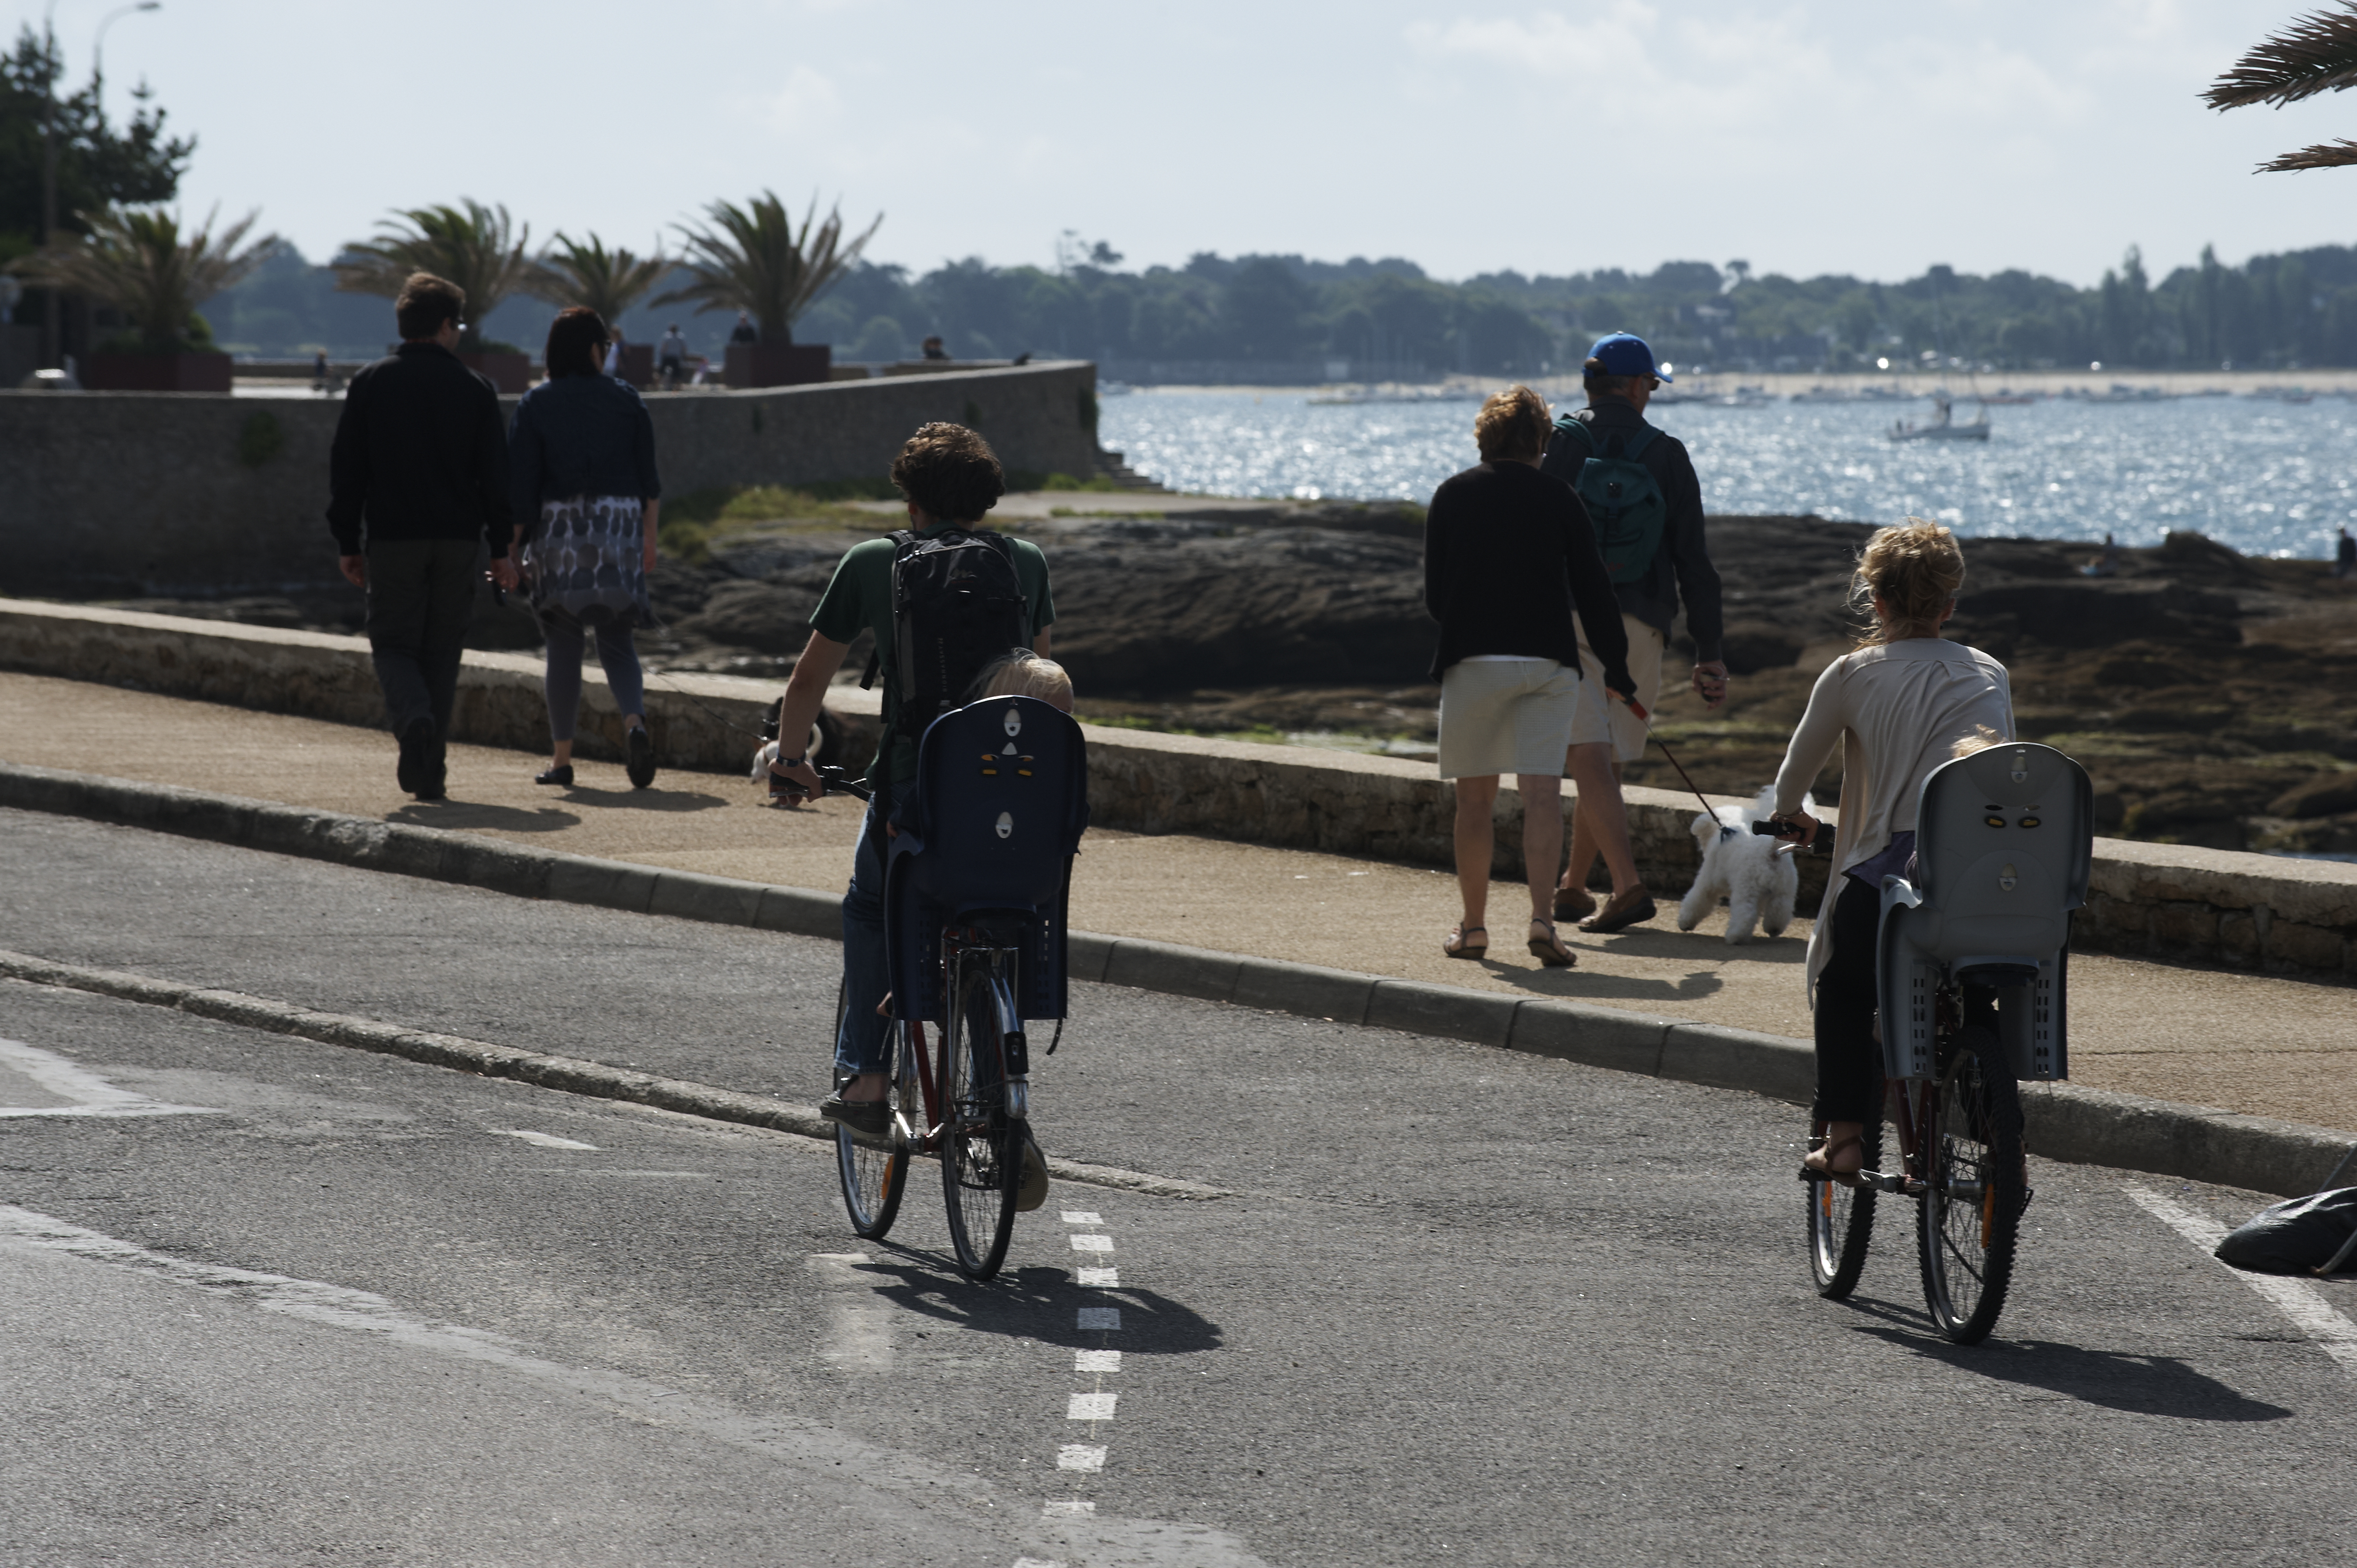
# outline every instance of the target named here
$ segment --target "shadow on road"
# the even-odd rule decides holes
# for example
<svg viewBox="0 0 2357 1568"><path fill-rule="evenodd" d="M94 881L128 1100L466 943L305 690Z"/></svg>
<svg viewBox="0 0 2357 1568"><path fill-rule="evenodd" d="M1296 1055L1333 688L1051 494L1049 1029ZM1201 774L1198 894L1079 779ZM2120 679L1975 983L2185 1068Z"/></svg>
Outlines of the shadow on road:
<svg viewBox="0 0 2357 1568"><path fill-rule="evenodd" d="M574 813L553 806L529 810L500 805L447 799L437 802L411 802L387 814L387 822L450 831L491 830L517 832L553 832L578 825L582 820Z"/></svg>
<svg viewBox="0 0 2357 1568"><path fill-rule="evenodd" d="M1113 1306L1121 1311L1120 1349L1138 1355L1183 1354L1221 1348L1222 1329L1191 1309L1151 1290L1083 1288L1075 1283L1069 1270L1046 1267L1008 1269L985 1286L963 1282L947 1254L885 1242L877 1244L899 1260L879 1259L854 1269L875 1281L877 1294L908 1310L976 1331L1086 1348L1103 1345L1102 1330L1077 1329L1077 1308Z"/></svg>
<svg viewBox="0 0 2357 1568"><path fill-rule="evenodd" d="M1493 976L1523 990L1549 997L1571 1000L1611 998L1664 1004L1709 996L1723 988L1725 981L1715 972L1698 971L1673 982L1577 969L1528 969L1485 959L1481 966Z"/></svg>
<svg viewBox="0 0 2357 1568"><path fill-rule="evenodd" d="M2249 1398L2176 1358L2107 1351L2040 1340L1992 1338L1978 1347L1958 1347L1921 1328L1903 1327L1896 1322L1857 1324L1858 1330L1924 1357L2000 1381L2040 1389L2083 1402L2134 1413L2209 1422L2262 1422L2290 1418L2292 1410ZM1861 1301L1851 1305L1873 1316L1903 1321L1899 1313Z"/></svg>
<svg viewBox="0 0 2357 1568"><path fill-rule="evenodd" d="M724 797L695 791L667 789L659 783L646 789L601 790L576 786L569 788L563 798L568 806L591 808L615 808L678 814L724 807L731 803Z"/></svg>

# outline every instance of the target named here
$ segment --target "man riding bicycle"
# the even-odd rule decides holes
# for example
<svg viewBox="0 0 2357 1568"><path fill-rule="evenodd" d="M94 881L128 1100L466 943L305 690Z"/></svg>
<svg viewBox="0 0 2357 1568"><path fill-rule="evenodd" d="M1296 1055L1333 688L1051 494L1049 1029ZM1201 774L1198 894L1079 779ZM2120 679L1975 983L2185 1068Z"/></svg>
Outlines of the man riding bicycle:
<svg viewBox="0 0 2357 1568"><path fill-rule="evenodd" d="M888 991L884 906L884 843L897 831L889 821L891 795L915 780L919 741L931 714L903 717L895 619L895 564L909 544L979 529L982 518L1006 490L1002 467L983 436L961 425L933 422L920 428L895 459L890 477L908 502L909 533L864 542L845 553L812 619L813 634L792 672L780 709L780 737L807 737L850 646L863 630L874 633L883 700L881 744L866 777L877 794L865 818L843 907L845 1010L834 1050L841 1085L818 1107L822 1115L863 1133L879 1135L888 1125L888 1022L877 1012ZM985 535L1009 561L1023 600L1021 620L1033 651L1046 656L1055 617L1045 555L1028 541ZM782 746L772 776L810 796L821 793L821 783L808 756L786 757Z"/></svg>

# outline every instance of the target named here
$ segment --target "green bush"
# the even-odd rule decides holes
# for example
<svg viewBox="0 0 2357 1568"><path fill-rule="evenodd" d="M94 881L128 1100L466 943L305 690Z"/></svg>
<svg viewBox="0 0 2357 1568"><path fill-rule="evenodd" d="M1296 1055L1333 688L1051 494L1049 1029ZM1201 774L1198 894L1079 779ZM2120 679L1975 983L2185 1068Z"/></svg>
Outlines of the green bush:
<svg viewBox="0 0 2357 1568"><path fill-rule="evenodd" d="M1084 479L1060 472L1049 472L1036 488L1049 491L1080 492L1111 492L1121 489L1111 478L1103 475L1092 475Z"/></svg>

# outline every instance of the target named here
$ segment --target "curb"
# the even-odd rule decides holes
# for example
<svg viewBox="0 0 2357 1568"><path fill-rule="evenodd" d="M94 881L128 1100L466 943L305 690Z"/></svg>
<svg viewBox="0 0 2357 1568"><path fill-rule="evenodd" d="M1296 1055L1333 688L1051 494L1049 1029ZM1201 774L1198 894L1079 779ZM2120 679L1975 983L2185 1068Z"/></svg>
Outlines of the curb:
<svg viewBox="0 0 2357 1568"><path fill-rule="evenodd" d="M1076 930L1068 944L1071 978L1340 1022L1455 1039L1680 1081L1749 1091L1804 1105L1814 1089L1813 1047L1807 1041L1594 1004L1525 998ZM823 893L531 848L469 835L195 790L0 762L0 806L67 815L533 897L839 940L840 897ZM2287 1196L2306 1195L2354 1141L2344 1132L2062 1084L2024 1086L2026 1127L2038 1155ZM809 1112L759 1096L745 1096L747 1115L700 1110L690 1112L742 1121L778 1108L815 1123ZM493 1071L465 1052L499 1051L520 1060L533 1054L457 1041L464 1070ZM533 1058L648 1084L669 1082L566 1058ZM452 1040L354 1019L333 1023L427 1042ZM688 1085L701 1093L734 1097L736 1091ZM629 1100L637 1092L585 1090ZM124 984L162 985L124 975Z"/></svg>
<svg viewBox="0 0 2357 1568"><path fill-rule="evenodd" d="M83 968L0 950L0 978L98 993L261 1031L403 1058L413 1061L588 1097L629 1101L711 1120L757 1126L834 1144L834 1127L802 1105L766 1096L624 1069L585 1059L547 1055L349 1015L318 1012L243 993L180 984L127 972ZM1046 1163L1052 1178L1170 1197L1213 1200L1232 1194L1202 1184L1050 1157Z"/></svg>

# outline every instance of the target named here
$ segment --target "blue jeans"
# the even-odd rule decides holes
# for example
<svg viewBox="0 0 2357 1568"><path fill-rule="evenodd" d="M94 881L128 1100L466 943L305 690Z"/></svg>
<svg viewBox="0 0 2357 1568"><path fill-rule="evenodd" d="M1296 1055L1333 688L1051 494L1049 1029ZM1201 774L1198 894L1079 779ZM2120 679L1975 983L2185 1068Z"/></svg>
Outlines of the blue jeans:
<svg viewBox="0 0 2357 1568"><path fill-rule="evenodd" d="M884 829L872 802L864 822L854 864L853 875L843 902L844 980L846 1006L835 1045L834 1060L837 1070L845 1074L888 1071L890 1065L889 1024L875 1011L889 989L884 902Z"/></svg>

